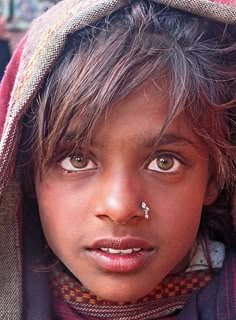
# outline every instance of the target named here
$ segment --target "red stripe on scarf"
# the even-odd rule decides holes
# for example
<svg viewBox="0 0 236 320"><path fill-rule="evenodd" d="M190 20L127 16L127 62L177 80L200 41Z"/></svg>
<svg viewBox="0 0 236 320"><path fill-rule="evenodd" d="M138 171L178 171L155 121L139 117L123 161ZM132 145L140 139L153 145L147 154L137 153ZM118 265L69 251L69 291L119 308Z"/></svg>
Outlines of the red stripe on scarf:
<svg viewBox="0 0 236 320"><path fill-rule="evenodd" d="M7 111L10 99L10 97L14 84L16 75L18 71L20 61L22 53L26 40L26 36L25 36L20 43L11 60L11 63L7 66L6 71L1 83L0 90L0 137L1 137L3 129Z"/></svg>

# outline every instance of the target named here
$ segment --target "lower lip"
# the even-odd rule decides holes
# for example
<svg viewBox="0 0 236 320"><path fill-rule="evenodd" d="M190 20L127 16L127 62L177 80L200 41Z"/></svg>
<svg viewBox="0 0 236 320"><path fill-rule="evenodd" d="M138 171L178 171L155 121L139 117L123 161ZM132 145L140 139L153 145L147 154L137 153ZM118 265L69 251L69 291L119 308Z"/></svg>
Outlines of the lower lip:
<svg viewBox="0 0 236 320"><path fill-rule="evenodd" d="M103 269L110 272L116 272L123 273L135 271L141 268L142 266L147 264L154 252L154 250L143 250L139 252L133 252L135 253L120 255L122 254L109 254L108 252L104 252L100 250L88 250L88 253L91 258Z"/></svg>

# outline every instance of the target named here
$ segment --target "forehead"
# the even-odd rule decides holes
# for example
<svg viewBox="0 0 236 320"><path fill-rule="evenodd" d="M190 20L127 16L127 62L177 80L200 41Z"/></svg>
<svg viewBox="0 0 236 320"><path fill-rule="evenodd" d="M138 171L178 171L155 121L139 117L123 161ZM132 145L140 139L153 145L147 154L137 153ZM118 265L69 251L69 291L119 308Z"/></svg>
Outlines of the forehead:
<svg viewBox="0 0 236 320"><path fill-rule="evenodd" d="M158 86L154 81L149 81L124 98L110 106L109 110L102 115L96 124L92 132L90 144L102 146L110 144L126 144L130 141L137 144L154 145L160 137L159 135L164 125L171 108L167 94L168 90L164 87ZM165 130L165 136L168 136L168 144L175 140L184 142L184 140L194 144L200 142L188 124L184 115L182 114L172 120ZM78 118L77 120L72 121L65 136L68 140L72 140L76 135L78 125L79 127L81 122ZM177 139L173 139L174 135Z"/></svg>

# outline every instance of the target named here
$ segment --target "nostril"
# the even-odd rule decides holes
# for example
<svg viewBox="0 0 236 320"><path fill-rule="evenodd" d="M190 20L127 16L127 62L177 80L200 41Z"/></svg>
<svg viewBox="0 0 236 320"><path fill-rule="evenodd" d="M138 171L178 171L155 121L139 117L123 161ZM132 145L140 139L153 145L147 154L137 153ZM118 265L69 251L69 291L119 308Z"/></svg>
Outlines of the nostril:
<svg viewBox="0 0 236 320"><path fill-rule="evenodd" d="M141 220L148 219L148 212L149 208L145 206L145 212L144 209L139 205L129 206L125 206L125 205L117 207L118 206L105 206L105 204L102 208L100 205L100 207L96 209L96 216L101 219L105 220L109 220L117 224L121 224L124 225L128 223L136 223Z"/></svg>
<svg viewBox="0 0 236 320"><path fill-rule="evenodd" d="M100 177L100 184L96 194L94 206L97 216L103 219L106 217L118 224L125 224L131 221L133 223L144 217L144 212L140 206L140 185L133 176L133 174L131 178L130 173L125 175L121 174L110 177L107 172L107 174L104 179L104 175Z"/></svg>

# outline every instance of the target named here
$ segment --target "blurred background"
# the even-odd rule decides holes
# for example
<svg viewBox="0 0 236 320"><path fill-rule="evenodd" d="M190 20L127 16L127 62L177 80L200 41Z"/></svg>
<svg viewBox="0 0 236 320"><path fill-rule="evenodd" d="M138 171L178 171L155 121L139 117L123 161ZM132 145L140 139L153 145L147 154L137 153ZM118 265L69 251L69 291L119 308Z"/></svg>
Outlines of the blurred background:
<svg viewBox="0 0 236 320"><path fill-rule="evenodd" d="M13 53L19 42L26 32L30 24L33 19L40 15L57 2L59 0L0 0L0 82L3 76L6 66L10 58Z"/></svg>

